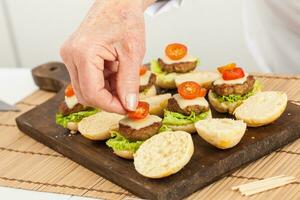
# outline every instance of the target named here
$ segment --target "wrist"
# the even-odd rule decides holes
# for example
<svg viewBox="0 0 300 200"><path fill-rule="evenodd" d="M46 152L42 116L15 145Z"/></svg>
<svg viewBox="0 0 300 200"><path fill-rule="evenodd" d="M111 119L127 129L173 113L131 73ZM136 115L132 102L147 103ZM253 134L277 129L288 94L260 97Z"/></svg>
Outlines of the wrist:
<svg viewBox="0 0 300 200"><path fill-rule="evenodd" d="M126 5L130 7L132 6L138 8L142 9L142 11L144 11L152 4L156 2L156 0L123 0L125 6Z"/></svg>
<svg viewBox="0 0 300 200"><path fill-rule="evenodd" d="M156 0L121 0L123 1L117 0L108 0L110 1L104 0L95 0L94 6L97 7L114 7L117 9L124 8L128 7L142 10L143 11L144 11L152 4L156 2Z"/></svg>

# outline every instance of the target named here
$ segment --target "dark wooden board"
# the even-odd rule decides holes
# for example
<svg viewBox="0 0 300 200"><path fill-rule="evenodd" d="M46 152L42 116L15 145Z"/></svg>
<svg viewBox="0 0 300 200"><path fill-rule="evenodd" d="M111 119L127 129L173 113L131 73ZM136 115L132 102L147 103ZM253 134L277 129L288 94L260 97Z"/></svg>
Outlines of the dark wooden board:
<svg viewBox="0 0 300 200"><path fill-rule="evenodd" d="M109 148L107 148L104 142L95 142L85 139L79 134L70 137L68 131L61 127L55 124L55 115L58 105L63 99L63 90L61 90L69 81L69 77L64 65L60 63L47 63L36 68L32 71L35 82L41 89L59 92L53 98L22 115L16 119L19 129L28 135L53 149L98 174L137 195L144 198L151 199L159 199L163 200L168 199L176 200L187 196L228 174L244 165L261 157L295 140L300 137L300 107L289 102L285 113L274 123L270 125L258 128L248 128L245 135L237 146L231 149L225 150L220 150L210 145L203 140L196 134L193 135L195 150L191 160L181 171L176 174L166 178L158 180L152 180L139 175L135 170L132 162L115 156ZM224 116L213 112L214 117L224 117Z"/></svg>

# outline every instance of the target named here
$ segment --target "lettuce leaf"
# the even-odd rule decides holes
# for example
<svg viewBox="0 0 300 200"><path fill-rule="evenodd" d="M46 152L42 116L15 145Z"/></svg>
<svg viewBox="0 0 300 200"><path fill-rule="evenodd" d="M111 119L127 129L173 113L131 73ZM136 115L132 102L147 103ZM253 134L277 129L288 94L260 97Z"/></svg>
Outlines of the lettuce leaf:
<svg viewBox="0 0 300 200"><path fill-rule="evenodd" d="M164 124L160 127L159 132L159 133L162 132L167 131L171 131L173 130L166 125Z"/></svg>
<svg viewBox="0 0 300 200"><path fill-rule="evenodd" d="M100 110L96 109L91 109L93 110L82 111L75 113L69 114L71 115L64 116L61 114L56 114L56 123L64 127L65 129L67 126L68 122L78 122L82 120L84 118L92 115L97 113Z"/></svg>
<svg viewBox="0 0 300 200"><path fill-rule="evenodd" d="M141 93L145 95L146 95L150 88L148 88L144 89Z"/></svg>
<svg viewBox="0 0 300 200"><path fill-rule="evenodd" d="M259 81L256 80L254 84L254 85L253 89L249 92L243 95L238 95L234 94L222 96L220 96L214 93L214 94L218 100L218 101L222 103L222 102L226 102L233 103L238 101L242 101L246 99L260 91L261 91L262 85Z"/></svg>
<svg viewBox="0 0 300 200"><path fill-rule="evenodd" d="M167 73L162 70L158 62L156 61L158 60L152 60L150 64L150 68L151 72L155 74L158 81L161 81L166 79L168 75ZM171 80L175 78L170 77L169 79ZM175 73L171 73L171 75L173 74Z"/></svg>
<svg viewBox="0 0 300 200"><path fill-rule="evenodd" d="M160 66L158 62L156 61L158 60L152 60L150 66L150 68L151 72L157 75L162 74L160 75L164 75L167 73L163 71Z"/></svg>
<svg viewBox="0 0 300 200"><path fill-rule="evenodd" d="M207 118L208 114L208 112L201 113L200 115L196 115L193 111L190 116L186 116L180 113L168 111L169 110L165 110L164 113L164 117L162 123L166 125L185 125L193 123L203 119Z"/></svg>
<svg viewBox="0 0 300 200"><path fill-rule="evenodd" d="M199 66L200 64L200 59L198 57L197 60L196 66Z"/></svg>
<svg viewBox="0 0 300 200"><path fill-rule="evenodd" d="M107 142L106 140L106 145L110 147L114 150L124 151L122 150L124 150L136 152L140 146L143 142L144 141L140 141L132 142L127 139L121 135L120 134L119 132L115 131L111 131L111 137Z"/></svg>

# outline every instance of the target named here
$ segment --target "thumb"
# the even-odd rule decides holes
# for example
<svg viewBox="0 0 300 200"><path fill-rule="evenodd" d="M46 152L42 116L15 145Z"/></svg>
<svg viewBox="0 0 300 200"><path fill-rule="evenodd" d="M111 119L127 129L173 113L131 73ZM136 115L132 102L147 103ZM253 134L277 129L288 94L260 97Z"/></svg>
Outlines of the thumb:
<svg viewBox="0 0 300 200"><path fill-rule="evenodd" d="M119 68L117 74L117 85L116 83L117 88L117 92L120 100L123 106L128 110L132 111L136 110L137 104L138 104L139 90L139 83L140 79L139 74L140 63L135 59L132 59L133 56L119 54Z"/></svg>

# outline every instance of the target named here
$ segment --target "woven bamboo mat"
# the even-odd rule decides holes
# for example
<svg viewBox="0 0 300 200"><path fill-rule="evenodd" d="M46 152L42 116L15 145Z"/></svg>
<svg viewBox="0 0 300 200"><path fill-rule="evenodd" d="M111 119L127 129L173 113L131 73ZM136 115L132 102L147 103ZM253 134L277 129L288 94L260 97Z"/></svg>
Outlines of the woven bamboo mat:
<svg viewBox="0 0 300 200"><path fill-rule="evenodd" d="M39 191L60 193L106 199L132 199L136 198L134 195L105 179L79 165L58 153L20 132L16 126L15 119L17 116L35 107L53 96L53 93L42 91L37 91L17 104L17 106L22 112L12 112L0 113L0 186L4 186ZM222 179L199 191L187 198L191 200L206 199L259 199L300 199L300 182L298 182L270 191L255 195L251 197L243 197L238 193L230 190L231 186L242 184L251 181L282 174L296 176L300 181L300 138L293 143L268 155ZM264 84L264 90L279 90L284 91L288 94L289 99L300 105L300 76L276 76L257 74L257 78Z"/></svg>

